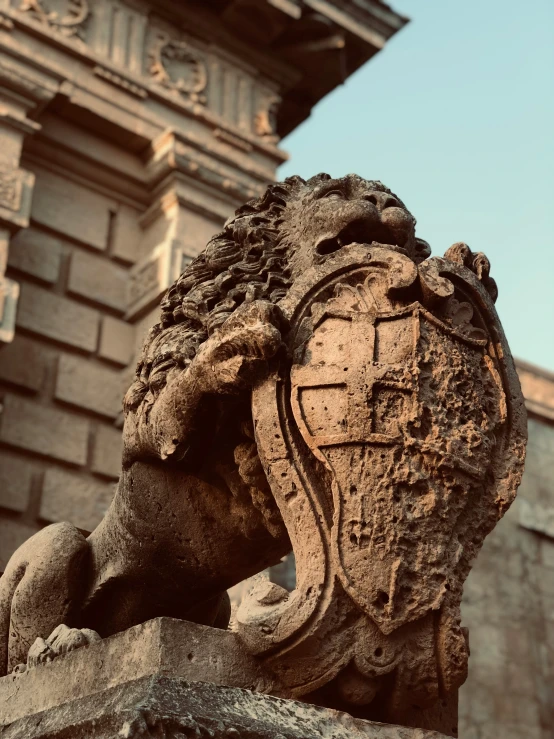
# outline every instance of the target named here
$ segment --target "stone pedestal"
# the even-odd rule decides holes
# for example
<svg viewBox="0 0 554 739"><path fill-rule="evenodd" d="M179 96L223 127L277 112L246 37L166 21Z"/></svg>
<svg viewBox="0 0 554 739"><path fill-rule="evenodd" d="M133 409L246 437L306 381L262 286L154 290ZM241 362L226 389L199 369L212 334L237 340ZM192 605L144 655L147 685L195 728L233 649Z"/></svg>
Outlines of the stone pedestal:
<svg viewBox="0 0 554 739"><path fill-rule="evenodd" d="M243 737L250 739L317 739L328 737L335 739L439 739L443 735L430 731L387 725L355 719L347 714L287 699L271 677L263 672L257 661L246 654L234 634L171 619L160 618L59 658L48 664L0 679L0 738L6 739L103 739L156 737L165 739Z"/></svg>

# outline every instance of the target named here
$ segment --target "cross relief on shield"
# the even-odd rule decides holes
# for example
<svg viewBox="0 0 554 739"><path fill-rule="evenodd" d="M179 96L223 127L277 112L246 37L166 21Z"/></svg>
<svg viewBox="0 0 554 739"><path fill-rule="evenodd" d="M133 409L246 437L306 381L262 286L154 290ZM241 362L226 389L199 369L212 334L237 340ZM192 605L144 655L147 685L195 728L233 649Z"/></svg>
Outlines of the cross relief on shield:
<svg viewBox="0 0 554 739"><path fill-rule="evenodd" d="M370 252L354 245L303 276L282 307L292 324L288 338L293 364L255 390L253 407L258 451L292 540L297 562L297 589L287 597L272 596L272 604L258 605L250 622L243 607L240 626L243 637L261 653L268 649L268 660L280 676L295 673L295 690L299 695L343 672L347 654L353 657L366 682L395 671L398 700L406 701L412 674L427 675L429 693L416 699L423 704L436 695L441 678L453 686L464 680L468 652L459 624L459 598L479 530L486 526L505 470L513 463L508 452L512 431L507 421L498 324L491 303L467 271L434 259L417 266L403 254L372 244ZM335 631L337 608L341 619L358 623L341 642ZM450 653L427 659L437 640L448 639ZM268 630L267 642L254 636L257 623ZM317 637L326 640L325 659L314 644ZM323 574L314 568L316 554L324 565ZM310 465L303 450L307 447L314 459ZM409 646L416 632L420 647Z"/></svg>

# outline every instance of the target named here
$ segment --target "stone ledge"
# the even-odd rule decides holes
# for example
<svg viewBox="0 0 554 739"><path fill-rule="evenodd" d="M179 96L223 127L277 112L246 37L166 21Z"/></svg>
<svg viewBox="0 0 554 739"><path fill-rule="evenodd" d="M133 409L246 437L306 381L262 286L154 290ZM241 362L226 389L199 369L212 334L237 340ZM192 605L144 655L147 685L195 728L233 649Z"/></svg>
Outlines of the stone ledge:
<svg viewBox="0 0 554 739"><path fill-rule="evenodd" d="M442 739L438 732L382 724L353 718L348 714L276 696L284 693L253 656L248 655L235 634L174 619L158 618L56 659L50 663L0 679L0 736L4 739L99 739L164 737L168 739L223 737L258 739L363 739Z"/></svg>

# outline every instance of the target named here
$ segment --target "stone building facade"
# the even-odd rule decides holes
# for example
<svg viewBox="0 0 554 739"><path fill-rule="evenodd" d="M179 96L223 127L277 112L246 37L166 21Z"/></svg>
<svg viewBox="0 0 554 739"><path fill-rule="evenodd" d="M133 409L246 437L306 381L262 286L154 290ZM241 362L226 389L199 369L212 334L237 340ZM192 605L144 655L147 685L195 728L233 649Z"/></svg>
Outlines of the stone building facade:
<svg viewBox="0 0 554 739"><path fill-rule="evenodd" d="M87 532L94 527L109 504L120 465L120 406L145 329L154 322L161 293L239 204L262 191L285 157L278 140L306 118L314 104L380 49L406 21L379 0L229 0L177 3L161 0L0 0L0 274L4 274L0 302L0 571L18 544L50 521L69 520ZM520 375L530 414L528 464L518 500L488 540L467 583L464 616L473 647L469 679L461 695L461 736L467 739L545 739L554 736L554 487L554 376L519 362Z"/></svg>
<svg viewBox="0 0 554 739"><path fill-rule="evenodd" d="M379 50L407 21L378 0L216 0L178 3L161 0L0 0L0 272L2 279L0 374L0 572L13 550L43 524L66 519L88 532L98 523L109 503L120 467L120 406L145 330L156 321L159 298L189 260L201 250L239 204L261 193L287 155L278 148L279 139L305 119L315 103Z"/></svg>

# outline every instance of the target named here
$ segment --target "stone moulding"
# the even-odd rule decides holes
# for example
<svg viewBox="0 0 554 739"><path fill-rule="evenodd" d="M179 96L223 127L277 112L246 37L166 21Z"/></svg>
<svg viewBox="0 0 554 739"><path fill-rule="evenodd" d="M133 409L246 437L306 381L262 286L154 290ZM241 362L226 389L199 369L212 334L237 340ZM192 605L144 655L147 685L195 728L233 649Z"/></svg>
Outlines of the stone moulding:
<svg viewBox="0 0 554 739"><path fill-rule="evenodd" d="M14 27L13 21L9 18L4 15L3 15L0 10L0 29L4 30L5 31L12 31Z"/></svg>
<svg viewBox="0 0 554 739"><path fill-rule="evenodd" d="M148 94L146 90L140 86L131 82L124 77L115 73L110 70L98 65L94 67L93 71L95 75L104 79L114 85L139 98L144 99L148 97Z"/></svg>

